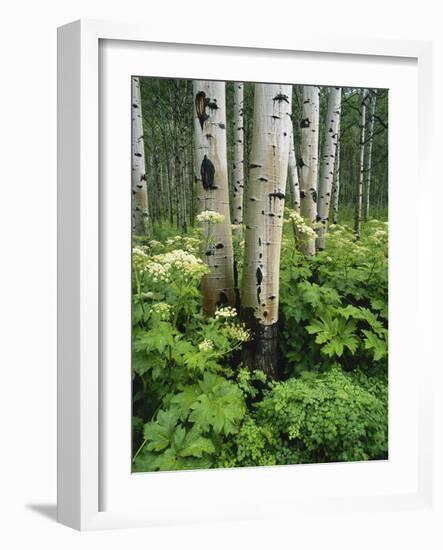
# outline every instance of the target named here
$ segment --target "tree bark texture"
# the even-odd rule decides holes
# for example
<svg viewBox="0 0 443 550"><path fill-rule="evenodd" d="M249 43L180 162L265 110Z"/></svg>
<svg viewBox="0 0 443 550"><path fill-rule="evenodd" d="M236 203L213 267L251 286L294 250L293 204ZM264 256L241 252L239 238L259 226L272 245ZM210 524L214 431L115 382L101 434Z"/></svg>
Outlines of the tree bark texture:
<svg viewBox="0 0 443 550"><path fill-rule="evenodd" d="M361 234L362 209L364 178L364 166L365 144L366 107L366 98L367 92L364 88L361 93L361 102L360 113L361 117L360 126L360 146L359 169L359 175L356 198L354 226L354 231L356 239L359 241Z"/></svg>
<svg viewBox="0 0 443 550"><path fill-rule="evenodd" d="M278 346L279 271L284 207L291 134L291 121L292 87L288 85L262 84L255 84L253 130L248 183L246 188L245 237L245 248L242 287L242 317L253 331L254 339L245 346L244 362L249 368L260 369L275 379L279 373Z"/></svg>
<svg viewBox="0 0 443 550"><path fill-rule="evenodd" d="M141 100L140 87L140 82L138 77L133 77L131 82L132 100L132 172L131 176L132 184L132 226L133 234L138 235L147 235L149 231L149 217L145 158Z"/></svg>
<svg viewBox="0 0 443 550"><path fill-rule="evenodd" d="M197 190L197 212L212 211L224 215L224 222L216 224L203 222L203 238L202 259L210 269L210 273L202 280L203 310L206 315L212 316L218 305L228 305L234 307L236 299L231 225L228 182L226 130L225 82L195 80L193 84L194 106L195 166L195 175Z"/></svg>
<svg viewBox="0 0 443 550"><path fill-rule="evenodd" d="M289 153L289 181L291 188L293 203L293 207L296 212L300 213L300 189L297 164L296 158L294 138L293 125L291 120L290 146Z"/></svg>
<svg viewBox="0 0 443 550"><path fill-rule="evenodd" d="M317 189L318 167L319 115L319 104L320 88L317 86L303 86L303 106L302 117L300 123L301 147L301 153L299 161L300 193L300 211L301 215L310 226L317 222ZM315 255L315 239L309 239L301 242L300 247L302 253L310 256Z"/></svg>
<svg viewBox="0 0 443 550"><path fill-rule="evenodd" d="M240 82L234 82L234 152L233 171L232 175L233 179L233 223L238 225L243 223L243 206L244 184L244 84Z"/></svg>
<svg viewBox="0 0 443 550"><path fill-rule="evenodd" d="M337 222L339 204L340 186L340 139L337 143L337 148L335 164L334 168L333 189L333 195L332 199L333 205L333 224L336 224Z"/></svg>
<svg viewBox="0 0 443 550"><path fill-rule="evenodd" d="M371 179L372 173L372 155L374 136L374 130L375 112L377 99L377 95L373 91L371 99L371 112L370 117L369 138L367 159L366 172L366 180L364 192L364 219L369 220L370 198Z"/></svg>
<svg viewBox="0 0 443 550"><path fill-rule="evenodd" d="M317 231L316 250L323 250L325 246L325 238L328 228L334 170L337 148L339 124L341 109L341 88L337 87L329 88L328 108L323 151L320 175L318 197L318 214L317 218L320 224Z"/></svg>

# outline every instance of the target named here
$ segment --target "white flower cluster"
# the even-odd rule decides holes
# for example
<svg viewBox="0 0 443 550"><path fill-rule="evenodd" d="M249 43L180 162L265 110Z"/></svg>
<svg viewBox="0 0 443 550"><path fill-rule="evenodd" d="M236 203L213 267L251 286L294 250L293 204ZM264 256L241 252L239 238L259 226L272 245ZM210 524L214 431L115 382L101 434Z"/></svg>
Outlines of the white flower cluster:
<svg viewBox="0 0 443 550"><path fill-rule="evenodd" d="M313 228L308 225L300 214L293 210L290 210L288 217L293 223L298 235L307 238L312 238L316 237L316 233Z"/></svg>
<svg viewBox="0 0 443 550"><path fill-rule="evenodd" d="M166 283L170 282L170 270L169 266L163 264L155 261L150 261L145 267L145 271L152 279L154 283L160 282L164 282Z"/></svg>
<svg viewBox="0 0 443 550"><path fill-rule="evenodd" d="M173 251L153 256L144 268L145 272L151 277L153 282L171 282L172 271L178 271L183 276L201 276L207 273L208 269L200 259L189 253L183 250L173 250Z"/></svg>
<svg viewBox="0 0 443 550"><path fill-rule="evenodd" d="M146 253L144 249L138 246L134 246L132 249L133 254L136 255L145 257L146 255Z"/></svg>
<svg viewBox="0 0 443 550"><path fill-rule="evenodd" d="M236 312L235 308L234 308L227 306L228 307L223 307L216 310L215 313L215 317L216 319L225 318L233 318L237 316L237 312Z"/></svg>
<svg viewBox="0 0 443 550"><path fill-rule="evenodd" d="M224 223L226 217L222 214L214 211L208 210L206 210L197 215L196 218L198 222L203 223L205 222L211 224L219 224Z"/></svg>
<svg viewBox="0 0 443 550"><path fill-rule="evenodd" d="M376 229L376 230L373 235L374 237L382 239L385 238L387 238L387 233L386 229Z"/></svg>
<svg viewBox="0 0 443 550"><path fill-rule="evenodd" d="M208 339L204 339L198 346L199 350L202 351L209 351L213 349L213 343L212 341Z"/></svg>
<svg viewBox="0 0 443 550"><path fill-rule="evenodd" d="M227 337L238 342L248 342L251 338L251 332L245 328L241 325L229 324L224 327L223 331Z"/></svg>
<svg viewBox="0 0 443 550"><path fill-rule="evenodd" d="M160 302L153 304L151 308L151 312L160 315L161 319L164 320L170 319L169 318L171 310L171 306L165 302Z"/></svg>
<svg viewBox="0 0 443 550"><path fill-rule="evenodd" d="M194 237L186 237L182 239L183 243L182 244L183 248L188 252L195 253L193 252L198 252L198 251L200 244L200 240Z"/></svg>
<svg viewBox="0 0 443 550"><path fill-rule="evenodd" d="M174 245L181 241L181 236L177 235L176 237L170 238L166 240L166 245L170 246L173 245Z"/></svg>
<svg viewBox="0 0 443 550"><path fill-rule="evenodd" d="M388 236L386 229L377 228L368 238L373 244L378 245L386 243Z"/></svg>
<svg viewBox="0 0 443 550"><path fill-rule="evenodd" d="M188 274L204 274L207 270L201 259L184 250L178 249L167 253L153 257L154 260L162 262L167 269L171 269L173 268Z"/></svg>
<svg viewBox="0 0 443 550"><path fill-rule="evenodd" d="M132 260L133 268L136 270L141 271L145 269L147 263L148 263L149 259L144 249L140 247L136 246L135 245L132 249Z"/></svg>
<svg viewBox="0 0 443 550"><path fill-rule="evenodd" d="M200 240L194 237L185 237L178 235L174 237L167 239L165 244L168 246L179 247L187 252L194 253L198 252L200 244Z"/></svg>

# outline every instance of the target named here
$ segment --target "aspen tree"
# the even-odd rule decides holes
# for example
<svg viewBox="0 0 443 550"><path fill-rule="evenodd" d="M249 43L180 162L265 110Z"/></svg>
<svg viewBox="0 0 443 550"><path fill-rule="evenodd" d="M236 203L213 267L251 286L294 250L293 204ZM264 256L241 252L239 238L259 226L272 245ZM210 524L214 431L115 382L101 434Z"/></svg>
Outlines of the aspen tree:
<svg viewBox="0 0 443 550"><path fill-rule="evenodd" d="M377 98L377 94L372 91L370 117L369 138L367 159L366 174L366 180L364 192L364 219L369 220L370 196L371 179L372 171L372 155L374 136L374 128L375 114Z"/></svg>
<svg viewBox="0 0 443 550"><path fill-rule="evenodd" d="M236 301L232 239L229 198L227 163L225 90L225 82L205 81L195 80L193 84L194 106L195 176L197 188L197 218L201 222L203 230L202 258L211 271L202 280L203 310L206 315L212 316L218 305L234 306Z"/></svg>
<svg viewBox="0 0 443 550"><path fill-rule="evenodd" d="M140 81L138 77L132 77L131 81L132 115L132 172L131 176L132 184L132 226L133 234L138 235L147 235L149 228L149 217L145 158L141 100L140 85Z"/></svg>
<svg viewBox="0 0 443 550"><path fill-rule="evenodd" d="M277 378L279 374L278 347L279 271L286 183L287 178L291 128L292 87L288 85L266 84L255 84L252 146L251 150L248 183L246 188L245 237L245 248L242 287L241 315L253 333L253 341L245 345L244 362L249 368L261 369L271 377Z"/></svg>
<svg viewBox="0 0 443 550"><path fill-rule="evenodd" d="M241 82L234 82L234 147L233 178L233 224L240 225L243 223L243 206L244 184L244 84Z"/></svg>
<svg viewBox="0 0 443 550"><path fill-rule="evenodd" d="M291 120L290 142L289 157L289 183L290 183L293 201L293 207L296 212L300 213L300 188L299 181L297 164L295 152L293 125Z"/></svg>
<svg viewBox="0 0 443 550"><path fill-rule="evenodd" d="M333 224L337 224L338 209L339 205L340 183L340 139L338 139L336 156L334 169L333 188L333 196L332 200L333 204Z"/></svg>
<svg viewBox="0 0 443 550"><path fill-rule="evenodd" d="M357 188L357 193L355 207L354 232L357 240L359 240L361 235L362 206L363 196L364 174L364 165L365 143L366 108L366 97L367 93L366 89L362 89L361 94L361 99L360 114L361 118L360 123L360 146L359 169L359 176Z"/></svg>
<svg viewBox="0 0 443 550"><path fill-rule="evenodd" d="M303 86L303 108L302 117L300 123L301 147L301 153L299 163L300 191L300 213L308 225L313 226L317 221L317 188L318 166L318 156L319 100L320 90L318 86ZM300 247L301 252L310 256L315 255L315 239L310 238L301 242Z"/></svg>
<svg viewBox="0 0 443 550"><path fill-rule="evenodd" d="M332 87L329 91L327 120L325 127L325 138L322 159L319 184L318 201L318 211L317 218L320 224L317 231L316 250L323 250L325 246L325 236L327 232L331 199L335 160L337 149L338 134L341 106L341 88L337 87Z"/></svg>

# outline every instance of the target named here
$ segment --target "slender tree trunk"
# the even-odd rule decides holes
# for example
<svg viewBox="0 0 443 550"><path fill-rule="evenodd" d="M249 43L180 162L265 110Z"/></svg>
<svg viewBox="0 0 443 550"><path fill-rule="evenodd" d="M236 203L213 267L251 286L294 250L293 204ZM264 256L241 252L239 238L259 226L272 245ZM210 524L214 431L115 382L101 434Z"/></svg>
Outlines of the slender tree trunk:
<svg viewBox="0 0 443 550"><path fill-rule="evenodd" d="M369 219L370 199L371 178L372 174L372 155L374 136L374 130L375 112L377 99L377 95L373 91L371 99L371 107L369 135L368 152L367 156L366 177L366 181L364 193L364 217L365 221Z"/></svg>
<svg viewBox="0 0 443 550"><path fill-rule="evenodd" d="M180 130L178 128L176 136L176 155L175 159L176 163L175 178L175 182L177 197L177 227L180 232L182 231L183 221L182 198L182 188L181 155L179 140L179 136Z"/></svg>
<svg viewBox="0 0 443 550"><path fill-rule="evenodd" d="M359 174L355 207L354 231L357 240L359 240L361 235L362 206L363 198L364 172L365 137L366 111L366 96L367 92L364 88L361 93L361 107L360 111L361 115L360 130L360 147L359 170Z"/></svg>
<svg viewBox="0 0 443 550"><path fill-rule="evenodd" d="M213 224L209 222L203 222L203 241L202 258L209 267L211 272L202 280L203 310L207 316L213 315L218 305L234 306L236 299L234 276L234 268L227 168L226 118L225 99L225 83L212 81L193 81L194 106L195 174L197 185L197 212L212 211L220 214L225 218L222 223Z"/></svg>
<svg viewBox="0 0 443 550"><path fill-rule="evenodd" d="M244 183L244 84L240 82L234 82L234 154L233 171L232 175L233 179L233 224L238 225L243 224L243 205Z"/></svg>
<svg viewBox="0 0 443 550"><path fill-rule="evenodd" d="M333 190L333 224L337 224L337 220L339 204L340 186L340 140L338 140L337 145L337 150L335 164L334 169Z"/></svg>
<svg viewBox="0 0 443 550"><path fill-rule="evenodd" d="M168 220L171 225L173 224L173 216L172 199L171 176L171 162L168 154L166 157L166 173L167 183L166 187L167 193L167 204Z"/></svg>
<svg viewBox="0 0 443 550"><path fill-rule="evenodd" d="M293 125L291 120L290 140L289 159L289 179L291 188L293 203L293 207L296 212L300 213L300 188L299 181L297 164L295 152Z"/></svg>
<svg viewBox="0 0 443 550"><path fill-rule="evenodd" d="M320 177L318 199L318 219L321 224L318 229L316 243L317 250L323 250L325 246L325 237L327 233L333 181L335 160L336 156L340 115L341 111L341 88L334 87L329 90L327 122L325 126L325 136Z"/></svg>
<svg viewBox="0 0 443 550"><path fill-rule="evenodd" d="M159 168L157 146L156 141L156 137L154 133L154 129L152 129L151 138L151 144L152 152L151 156L152 168L152 174L153 192L151 196L152 200L151 207L152 216L160 226L161 224L160 205L161 195L161 181L159 175Z"/></svg>
<svg viewBox="0 0 443 550"><path fill-rule="evenodd" d="M132 227L134 235L147 235L149 231L149 217L145 158L142 113L140 86L140 82L138 77L133 77L132 80L132 178Z"/></svg>
<svg viewBox="0 0 443 550"><path fill-rule="evenodd" d="M194 227L195 221L195 178L193 170L193 153L194 147L192 137L188 144L188 151L187 155L188 159L188 172L190 187L190 223L191 227Z"/></svg>
<svg viewBox="0 0 443 550"><path fill-rule="evenodd" d="M250 368L262 370L275 379L279 376L278 341L279 273L284 204L290 144L291 123L292 85L255 84L253 131L248 183L246 188L245 249L242 288L242 317L253 332L254 339L245 346L244 362Z"/></svg>
<svg viewBox="0 0 443 550"><path fill-rule="evenodd" d="M181 231L186 234L187 231L187 204L186 189L187 187L185 161L185 147L183 141L183 132L181 132L179 141L180 147L180 170L181 192L181 214L182 212L181 221Z"/></svg>
<svg viewBox="0 0 443 550"><path fill-rule="evenodd" d="M303 107L302 118L300 122L301 146L301 156L299 160L300 192L301 201L300 210L301 215L310 226L314 225L317 221L317 182L318 172L319 110L319 100L320 90L318 86L303 86ZM310 256L315 255L315 239L307 239L301 242L300 247L301 252Z"/></svg>

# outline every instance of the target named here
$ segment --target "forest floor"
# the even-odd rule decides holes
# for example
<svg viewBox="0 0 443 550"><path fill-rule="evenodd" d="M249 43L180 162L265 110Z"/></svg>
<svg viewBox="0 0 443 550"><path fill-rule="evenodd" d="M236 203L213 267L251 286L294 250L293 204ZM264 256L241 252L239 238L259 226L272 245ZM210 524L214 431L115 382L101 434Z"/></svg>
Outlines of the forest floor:
<svg viewBox="0 0 443 550"><path fill-rule="evenodd" d="M135 238L133 252L133 439L134 471L166 470L387 459L388 448L388 234L387 221L372 219L364 224L361 239L356 242L350 223L345 221L330 227L325 250L308 259L298 252L291 224L285 223L281 254L279 332L283 377L278 381L267 380L263 372L246 370L241 363L241 348L251 336L233 308L220 308L213 319L205 317L201 310L200 282L207 269L199 258L200 232L195 228L183 236L169 225L157 226L152 240ZM240 281L243 241L238 236L234 244Z"/></svg>

